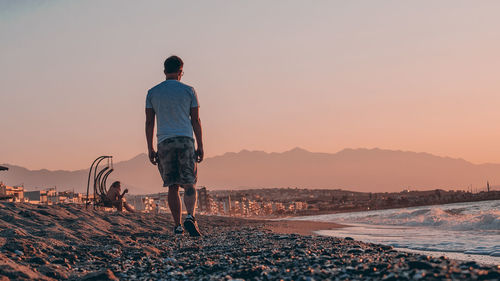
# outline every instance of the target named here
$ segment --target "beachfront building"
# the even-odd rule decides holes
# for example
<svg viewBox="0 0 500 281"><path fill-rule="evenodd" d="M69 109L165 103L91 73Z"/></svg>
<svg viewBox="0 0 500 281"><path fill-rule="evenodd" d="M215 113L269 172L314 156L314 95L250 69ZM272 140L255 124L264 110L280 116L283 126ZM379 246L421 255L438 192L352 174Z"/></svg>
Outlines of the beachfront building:
<svg viewBox="0 0 500 281"><path fill-rule="evenodd" d="M83 204L84 200L84 195L80 193L76 193L73 191L64 191L62 192L58 192L58 197L59 197L58 201L61 203L68 204Z"/></svg>
<svg viewBox="0 0 500 281"><path fill-rule="evenodd" d="M60 203L59 202L55 188L50 188L52 189L45 190L27 191L25 192L26 202L33 204L47 204L51 205L53 204Z"/></svg>
<svg viewBox="0 0 500 281"><path fill-rule="evenodd" d="M6 185L1 182L0 183L0 200L5 200L10 198L10 196L6 196L5 191L4 191L6 187Z"/></svg>
<svg viewBox="0 0 500 281"><path fill-rule="evenodd" d="M47 190L47 204L51 205L60 203L59 200L59 198L57 192L55 188L51 188Z"/></svg>
<svg viewBox="0 0 500 281"><path fill-rule="evenodd" d="M247 198L243 197L239 200L235 200L234 203L233 205L232 203L233 208L232 210L232 214L242 216L247 216L251 213L250 210L250 202Z"/></svg>
<svg viewBox="0 0 500 281"><path fill-rule="evenodd" d="M146 207L144 203L146 202L143 200L143 196L139 196L127 195L125 197L128 203L133 206L136 211L144 211Z"/></svg>
<svg viewBox="0 0 500 281"><path fill-rule="evenodd" d="M224 214L226 214L230 215L231 213L231 198L229 194L227 197L223 197L221 198L223 209Z"/></svg>
<svg viewBox="0 0 500 281"><path fill-rule="evenodd" d="M199 212L204 213L210 213L211 209L210 199L207 191L206 187L202 187L197 190L198 196L198 201L197 208Z"/></svg>
<svg viewBox="0 0 500 281"><path fill-rule="evenodd" d="M40 204L45 203L47 202L47 198L46 191L38 190L36 191L26 191L25 194L25 198L26 202L33 204Z"/></svg>
<svg viewBox="0 0 500 281"><path fill-rule="evenodd" d="M20 186L7 186L2 183L1 185L0 183L0 198L2 198L5 200L12 202L23 202L24 200L24 187Z"/></svg>
<svg viewBox="0 0 500 281"><path fill-rule="evenodd" d="M272 210L273 214L281 214L285 212L285 208L283 203L279 202L272 202Z"/></svg>
<svg viewBox="0 0 500 281"><path fill-rule="evenodd" d="M49 205L58 204L83 204L85 199L83 194L71 191L57 192L55 188L51 188L47 190L24 191L24 201L28 203L35 204L45 204Z"/></svg>
<svg viewBox="0 0 500 281"><path fill-rule="evenodd" d="M125 198L128 204L132 206L136 211L152 213L165 213L169 212L167 201L168 197L168 192L163 192L165 193L161 193L146 195L126 195Z"/></svg>
<svg viewBox="0 0 500 281"><path fill-rule="evenodd" d="M149 197L143 197L142 200L144 207L144 211L147 212L153 212L155 209L156 204L155 203L153 198Z"/></svg>
<svg viewBox="0 0 500 281"><path fill-rule="evenodd" d="M3 192L6 186L6 185L3 184L3 182L0 182L0 200L5 200L10 198L4 194L6 193ZM8 167L0 166L0 171L7 171L8 169Z"/></svg>

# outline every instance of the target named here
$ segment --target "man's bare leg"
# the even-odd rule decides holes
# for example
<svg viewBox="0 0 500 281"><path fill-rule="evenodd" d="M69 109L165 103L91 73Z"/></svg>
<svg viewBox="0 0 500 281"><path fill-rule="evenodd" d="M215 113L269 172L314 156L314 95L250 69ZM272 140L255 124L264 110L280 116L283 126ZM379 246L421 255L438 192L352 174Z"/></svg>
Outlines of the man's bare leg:
<svg viewBox="0 0 500 281"><path fill-rule="evenodd" d="M168 203L175 225L181 225L181 215L182 207L179 192L179 186L177 185L171 185L170 187L169 185L168 198Z"/></svg>
<svg viewBox="0 0 500 281"><path fill-rule="evenodd" d="M185 219L184 224L184 228L188 231L191 236L201 236L201 234L196 221L194 217L197 197L197 193L194 184L188 185L183 185L184 190L185 188L184 201L188 214Z"/></svg>
<svg viewBox="0 0 500 281"><path fill-rule="evenodd" d="M195 210L197 198L197 193L195 187L195 185L191 184L187 185L183 185L184 190L185 188L184 198L184 202L186 206L187 212L187 213L192 215L193 217L195 214Z"/></svg>
<svg viewBox="0 0 500 281"><path fill-rule="evenodd" d="M123 206L128 212L133 213L136 211L127 203L125 202L124 201Z"/></svg>

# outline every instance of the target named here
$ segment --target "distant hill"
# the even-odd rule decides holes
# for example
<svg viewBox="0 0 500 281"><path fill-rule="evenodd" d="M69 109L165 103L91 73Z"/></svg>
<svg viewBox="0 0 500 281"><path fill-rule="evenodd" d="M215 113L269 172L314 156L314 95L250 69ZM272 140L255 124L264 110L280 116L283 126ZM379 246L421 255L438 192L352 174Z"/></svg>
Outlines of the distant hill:
<svg viewBox="0 0 500 281"><path fill-rule="evenodd" d="M486 164L476 165L461 159L435 156L431 154L377 149L346 149L334 154L311 152L298 148L282 153L270 153L244 150L237 153L230 153L206 159L199 167L199 185L204 185L211 189L235 189L269 187L341 188L354 191L387 192L400 191L404 189L422 190L439 188L447 190L452 189L464 189L471 184L476 188L484 187L488 179L493 186L500 181L500 164ZM88 170L68 171L29 170L17 166L1 164L10 168L9 172L0 172L0 179L9 185L24 184L27 189L57 186L59 190L74 189L82 192L86 186ZM146 154L140 154L132 159L115 164L115 171L110 177L108 184L117 178L135 194L144 193L152 193L164 191L156 166L150 165Z"/></svg>

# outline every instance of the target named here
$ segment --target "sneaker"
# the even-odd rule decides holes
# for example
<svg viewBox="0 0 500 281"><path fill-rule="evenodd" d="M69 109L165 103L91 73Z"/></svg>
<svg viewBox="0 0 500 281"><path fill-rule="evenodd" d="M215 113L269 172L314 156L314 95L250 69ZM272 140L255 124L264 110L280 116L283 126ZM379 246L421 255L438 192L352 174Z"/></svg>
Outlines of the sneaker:
<svg viewBox="0 0 500 281"><path fill-rule="evenodd" d="M184 233L184 230L182 226L180 225L176 225L178 226L174 227L174 234L175 234L179 235Z"/></svg>
<svg viewBox="0 0 500 281"><path fill-rule="evenodd" d="M188 214L184 222L184 226L191 236L195 237L197 236L201 236L197 223L195 219L192 215Z"/></svg>

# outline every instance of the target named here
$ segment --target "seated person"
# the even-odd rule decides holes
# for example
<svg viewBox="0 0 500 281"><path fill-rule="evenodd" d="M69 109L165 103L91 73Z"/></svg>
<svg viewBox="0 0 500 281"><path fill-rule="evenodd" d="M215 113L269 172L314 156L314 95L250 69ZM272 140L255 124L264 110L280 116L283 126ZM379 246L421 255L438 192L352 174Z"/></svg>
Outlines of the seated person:
<svg viewBox="0 0 500 281"><path fill-rule="evenodd" d="M121 190L121 184L119 181L115 181L110 187L108 191L107 192L106 197L114 208L115 206L120 213L124 207L128 212L134 212L134 210L127 202L126 204L125 198L123 198L126 193L128 193L128 189L125 189L122 194L120 194Z"/></svg>

